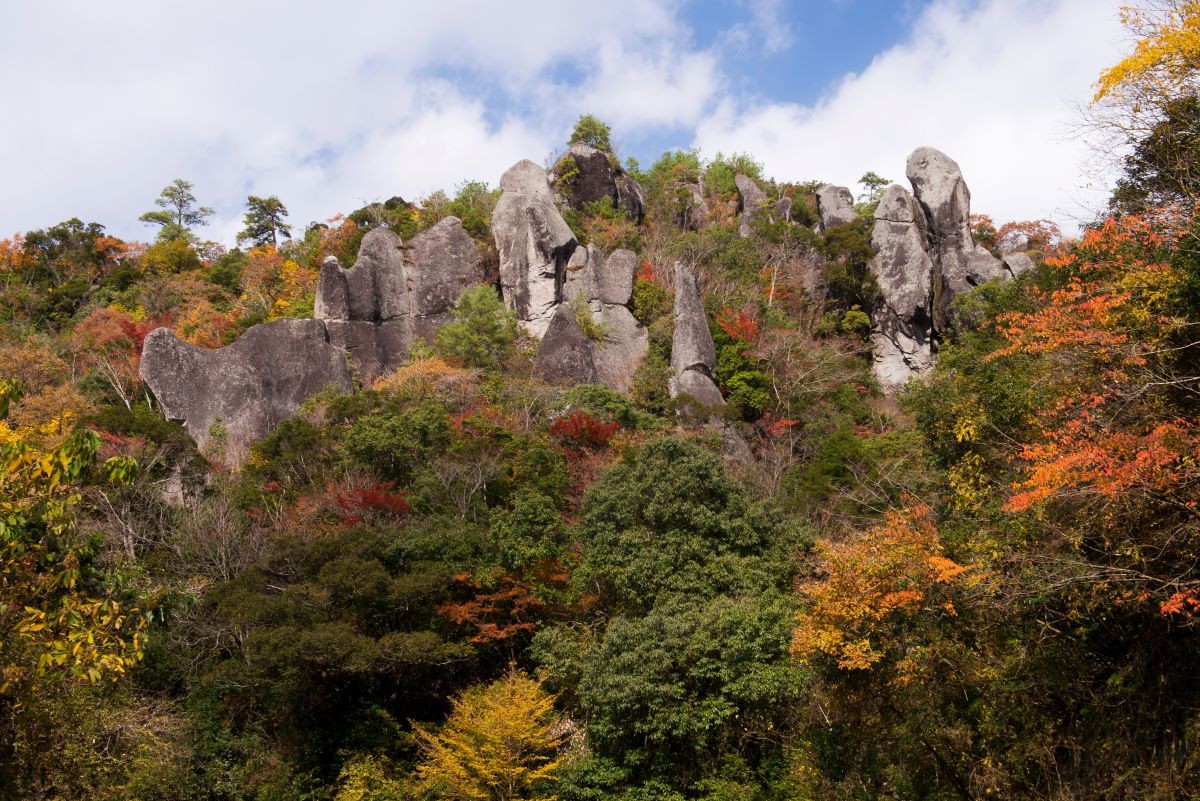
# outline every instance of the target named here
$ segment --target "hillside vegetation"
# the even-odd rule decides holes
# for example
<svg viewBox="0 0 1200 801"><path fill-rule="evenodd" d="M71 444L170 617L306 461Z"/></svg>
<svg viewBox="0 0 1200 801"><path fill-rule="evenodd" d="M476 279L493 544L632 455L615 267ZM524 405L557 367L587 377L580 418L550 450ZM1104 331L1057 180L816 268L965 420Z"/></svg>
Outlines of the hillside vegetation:
<svg viewBox="0 0 1200 801"><path fill-rule="evenodd" d="M144 340L157 327L204 348L226 346L259 322L313 316L319 271L329 255L350 266L366 233L382 226L406 242L451 215L461 220L493 278L499 258L489 222L500 192L481 180L411 202L395 197L299 230L278 197L250 197L239 249L202 240L208 210L181 179L148 201L149 245L109 237L101 223L71 219L0 243L0 798L164 801L391 801L402 799L621 801L867 799L1200 799L1200 220L1196 207L1200 3L1174 0L1128 16L1136 51L1101 77L1093 113L1130 151L1108 212L1072 241L1049 222L972 219L973 239L997 257L1024 252L1033 269L962 293L937 322L934 367L893 396L872 375L872 330L883 300L871 268L874 215L889 180L865 173L849 223L819 230L815 182L770 181L752 156L669 152L647 167L620 158L607 125L584 115L567 144L597 148L645 193L640 220L606 200L562 209L578 243L637 253L631 312L648 332L649 349L626 394L595 384L555 386L533 369L537 346L490 282L466 289L432 342L417 341L403 365L348 392L326 388L229 468L219 425L200 448L162 409L138 373ZM713 377L726 402L719 425L690 417L670 392L675 261L696 270L717 360ZM774 202L790 199L790 219L739 214L739 175ZM586 338L607 336L584 304L572 312ZM554 187L568 196L580 171L560 160Z"/></svg>

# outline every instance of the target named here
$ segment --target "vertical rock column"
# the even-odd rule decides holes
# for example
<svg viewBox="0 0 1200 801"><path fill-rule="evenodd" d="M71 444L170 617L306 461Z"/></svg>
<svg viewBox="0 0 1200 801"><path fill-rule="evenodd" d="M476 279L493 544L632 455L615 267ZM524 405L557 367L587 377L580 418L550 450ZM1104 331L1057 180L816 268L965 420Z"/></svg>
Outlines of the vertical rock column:
<svg viewBox="0 0 1200 801"><path fill-rule="evenodd" d="M501 291L508 307L514 310L525 328L539 339L544 335L562 299L562 287L566 265L576 247L576 239L557 210L545 170L531 161L523 160L506 171L500 181L502 193L492 215L492 228L499 254Z"/></svg>
<svg viewBox="0 0 1200 801"><path fill-rule="evenodd" d="M691 270L677 261L675 267L675 300L671 366L672 376L669 383L669 393L672 398L687 396L702 406L710 407L724 406L724 400L713 379L716 361L715 347L700 300L698 280Z"/></svg>
<svg viewBox="0 0 1200 801"><path fill-rule="evenodd" d="M932 300L933 262L928 254L923 214L912 195L899 185L891 185L885 192L876 210L872 242L876 255L870 266L880 290L882 302L873 312L872 342L874 354L873 371L884 391L890 394L902 387L913 375L922 373L932 365Z"/></svg>

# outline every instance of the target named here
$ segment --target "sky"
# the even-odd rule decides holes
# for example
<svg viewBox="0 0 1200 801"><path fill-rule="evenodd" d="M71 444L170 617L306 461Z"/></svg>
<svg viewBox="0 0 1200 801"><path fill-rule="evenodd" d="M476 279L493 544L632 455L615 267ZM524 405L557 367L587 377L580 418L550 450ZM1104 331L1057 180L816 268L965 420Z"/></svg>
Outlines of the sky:
<svg viewBox="0 0 1200 801"><path fill-rule="evenodd" d="M918 146L934 146L958 160L973 195L973 210L1002 221L1051 217L1070 230L1103 206L1111 175L1095 174L1093 153L1076 126L1100 70L1117 61L1130 46L1117 20L1121 0L621 0L497 2L362 0L344 7L313 0L109 0L2 0L0 21L0 237L78 217L125 239L150 240L155 232L137 220L171 179L189 179L200 202L217 210L201 237L233 245L248 194L279 196L296 228L396 195L412 200L471 179L497 185L502 171L524 157L544 164L562 147L577 117L591 112L611 125L618 152L647 166L670 148L753 155L778 180L820 180L852 187L867 170L904 184L905 157Z"/></svg>

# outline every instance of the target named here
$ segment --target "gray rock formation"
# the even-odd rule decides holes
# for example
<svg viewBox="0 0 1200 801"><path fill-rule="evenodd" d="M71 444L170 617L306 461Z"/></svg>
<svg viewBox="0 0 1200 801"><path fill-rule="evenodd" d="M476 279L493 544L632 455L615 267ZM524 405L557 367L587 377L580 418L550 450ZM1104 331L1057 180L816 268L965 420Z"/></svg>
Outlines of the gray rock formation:
<svg viewBox="0 0 1200 801"><path fill-rule="evenodd" d="M817 189L816 194L820 230L825 231L831 228L853 222L856 217L853 196L848 188L826 184Z"/></svg>
<svg viewBox="0 0 1200 801"><path fill-rule="evenodd" d="M953 298L988 280L1004 275L1003 265L985 249L974 242L970 228L970 194L957 162L935 149L921 146L907 160L906 173L926 217L931 255L934 259L938 302L935 317L940 325Z"/></svg>
<svg viewBox="0 0 1200 801"><path fill-rule="evenodd" d="M325 321L331 343L348 351L360 379L365 382L399 367L406 359L409 347L418 336L430 342L437 326L449 319L454 303L463 288L484 281L483 259L458 218L448 217L413 238L406 249L397 235L386 229L373 229L363 238L355 265L344 271L332 257L322 264L314 307L314 318Z"/></svg>
<svg viewBox="0 0 1200 801"><path fill-rule="evenodd" d="M762 191L754 180L748 176L738 173L735 177L735 183L739 197L738 211L742 213L752 213L768 200L767 195Z"/></svg>
<svg viewBox="0 0 1200 801"><path fill-rule="evenodd" d="M597 383L599 379L594 359L594 343L583 332L578 324L571 304L565 303L559 305L540 343L535 362L535 372L551 384L568 385L582 383Z"/></svg>
<svg viewBox="0 0 1200 801"><path fill-rule="evenodd" d="M681 227L694 231L699 231L707 225L709 217L709 208L704 196L702 187L698 184L684 184L688 197L688 201L683 209L679 223Z"/></svg>
<svg viewBox="0 0 1200 801"><path fill-rule="evenodd" d="M873 312L872 340L874 353L873 371L885 392L892 393L904 385L913 375L922 373L932 365L932 342L933 262L928 254L924 215L912 195L899 185L891 185L885 192L876 210L872 241L876 256L871 265L883 301Z"/></svg>
<svg viewBox="0 0 1200 801"><path fill-rule="evenodd" d="M592 370L582 369L574 383L599 382L619 391L628 391L632 383L633 375L648 350L648 335L631 312L633 280L637 265L636 255L630 250L617 250L606 258L593 244L585 248L577 248L567 266L563 291L564 301L563 305L584 309L603 334L602 340L590 341ZM554 323L545 334L537 360L540 365L547 345L545 341L556 334ZM542 369L544 375L561 374L562 370ZM578 326L573 312L570 318Z"/></svg>
<svg viewBox="0 0 1200 801"><path fill-rule="evenodd" d="M674 331L672 340L671 377L668 385L671 398L687 396L703 407L724 406L724 401L713 379L716 362L715 348L700 299L698 282L692 271L681 263L675 262L675 275Z"/></svg>
<svg viewBox="0 0 1200 801"><path fill-rule="evenodd" d="M623 171L615 177L616 189L616 207L624 211L629 219L639 225L643 222L645 213L645 202L644 195L641 185L633 178Z"/></svg>
<svg viewBox="0 0 1200 801"><path fill-rule="evenodd" d="M575 237L558 212L545 170L529 160L522 160L503 174L500 184L502 193L492 214L492 228L499 254L501 290L507 305L514 310L526 329L539 338L545 333L562 299L562 284L566 265L576 247Z"/></svg>
<svg viewBox="0 0 1200 801"><path fill-rule="evenodd" d="M774 204L774 214L778 220L789 223L791 222L792 198L784 196Z"/></svg>
<svg viewBox="0 0 1200 801"><path fill-rule="evenodd" d="M139 372L156 396L168 419L182 422L199 447L233 467L242 464L251 445L295 413L305 399L331 384L344 392L353 388L345 353L327 341L325 324L318 320L285 319L250 327L237 341L227 347L209 350L185 343L167 329L156 329L146 337ZM219 420L225 431L223 442L212 442L211 433Z"/></svg>
<svg viewBox="0 0 1200 801"><path fill-rule="evenodd" d="M750 221L763 204L767 203L768 198L753 179L739 172L735 177L735 185L738 191L739 235L744 238L750 235Z"/></svg>
<svg viewBox="0 0 1200 801"><path fill-rule="evenodd" d="M1024 251L1005 254L1002 260L1004 269L1010 278L1016 278L1034 268L1034 263Z"/></svg>
<svg viewBox="0 0 1200 801"><path fill-rule="evenodd" d="M551 178L564 202L575 209L582 209L586 204L609 198L613 201L615 207L623 210L634 221L640 223L644 215L644 197L640 185L620 168L606 152L587 145L577 144L570 146L553 168Z"/></svg>

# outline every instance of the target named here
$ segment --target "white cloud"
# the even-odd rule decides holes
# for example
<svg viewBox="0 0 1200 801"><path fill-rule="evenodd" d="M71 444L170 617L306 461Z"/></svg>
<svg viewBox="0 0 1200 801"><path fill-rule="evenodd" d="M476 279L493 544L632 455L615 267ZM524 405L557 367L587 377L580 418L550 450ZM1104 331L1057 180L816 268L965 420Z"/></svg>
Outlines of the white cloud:
<svg viewBox="0 0 1200 801"><path fill-rule="evenodd" d="M1053 217L1066 227L1074 225L1080 215L1103 204L1104 188L1084 185L1082 165L1090 156L1086 143L1068 136L1076 104L1085 102L1100 69L1118 60L1123 43L1117 15L1120 0L988 0L973 6L951 0L938 0L917 18L910 39L882 53L860 75L848 75L815 107L766 101L747 106L727 97L698 127L695 143L706 153L739 151L754 154L776 177L799 180L818 179L851 186L869 169L903 184L906 156L921 144L937 147L957 160L972 191L974 209L1002 220Z"/></svg>
<svg viewBox="0 0 1200 801"><path fill-rule="evenodd" d="M554 81L555 70L567 64L588 78L583 90L615 111L611 85L633 89L629 64L655 70L674 63L650 88L670 96L662 105L642 100L619 115L628 126L694 122L714 83L715 67L701 55L684 51L673 0L615 0L611 2L523 2L518 14L510 5L454 0L417 4L365 0L345 9L319 2L128 0L105 4L67 0L51 3L6 3L0 6L0 94L8 105L0 135L0 235L49 224L72 215L103 222L119 236L146 237L151 233L135 221L165 184L176 176L194 181L199 199L217 208L221 219L205 233L229 240L247 191L277 194L287 202L297 225L356 207L357 199L398 194L411 198L469 176L494 182L518 157L545 157L579 111L579 87ZM488 116L481 98L489 94L524 111L520 119Z"/></svg>

